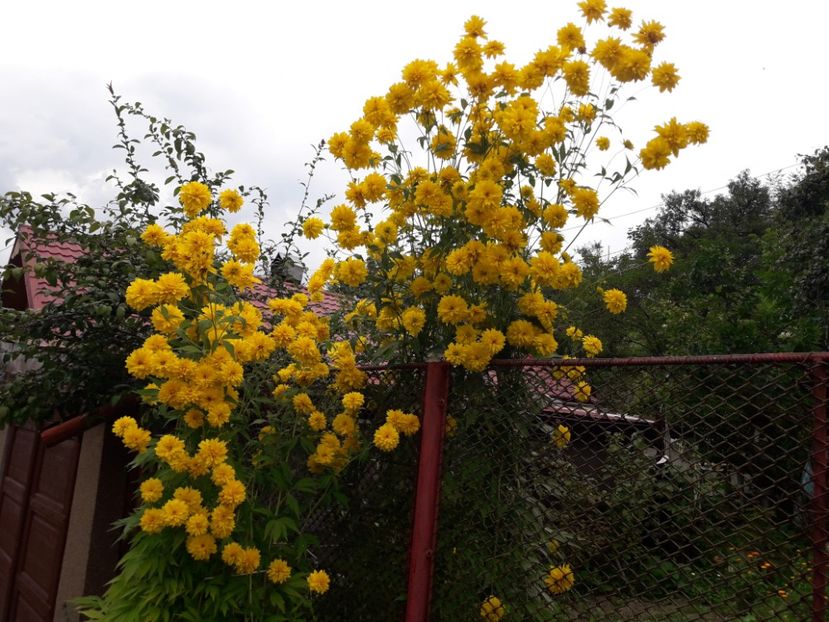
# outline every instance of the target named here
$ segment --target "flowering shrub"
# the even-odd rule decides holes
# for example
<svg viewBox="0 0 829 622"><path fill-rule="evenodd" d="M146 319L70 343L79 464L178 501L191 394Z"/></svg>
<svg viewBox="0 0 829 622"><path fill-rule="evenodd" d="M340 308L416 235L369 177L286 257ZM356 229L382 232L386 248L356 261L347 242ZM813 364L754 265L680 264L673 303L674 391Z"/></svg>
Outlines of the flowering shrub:
<svg viewBox="0 0 829 622"><path fill-rule="evenodd" d="M504 45L487 37L483 19L471 17L448 65L417 59L404 68L402 81L365 103L363 117L329 140L329 150L352 174L344 203L332 208L326 224L313 209L293 226L310 240L325 234L336 247L308 281L307 292L254 304L260 246L255 229L244 222L227 231L222 214L240 210L244 200L237 190L195 179L177 189L180 209L168 215L171 231L154 222L143 231L142 240L170 269L154 278L136 278L125 292L128 306L146 314L155 332L125 360L130 375L145 382L140 397L155 410L155 428L124 416L112 426L142 468L141 504L124 525L135 534L120 573L103 599L87 601L87 616L110 620L212 619L291 620L313 617L314 603L336 580L308 554L312 540L305 527L314 510L336 498L338 474L371 444L382 456L419 431L418 415L389 408L382 424L360 431L366 377L357 360L403 361L443 357L472 377L484 371L494 356L600 355L602 342L578 328L561 326L555 292L579 285L582 272L563 246L562 228L573 217L586 225L596 217L603 202L638 173L632 145L609 115L625 84L650 78L659 91L671 90L679 80L672 63L653 64L653 52L664 36L660 24L646 21L626 42L612 35L588 47L581 28L571 23L558 30L557 41L521 68L503 60ZM643 168L661 168L686 145L706 140L705 125L669 120L637 154ZM329 323L308 307L323 298L331 284L349 300L343 335L332 335ZM631 27L631 13L621 8L607 13L603 0L587 0L580 5L588 23L605 20L622 33ZM571 590L576 578L570 566L561 562L537 580L554 596ZM479 607L482 618L501 619L511 608L494 593ZM403 119L412 119L423 161L404 145ZM613 289L602 294L611 314L625 311L625 294ZM591 392L582 370L575 369L575 398L587 402ZM659 272L670 266L671 252L654 246L651 259ZM570 431L561 426L552 442L561 449L570 441ZM588 157L594 143L601 157Z"/></svg>
<svg viewBox="0 0 829 622"><path fill-rule="evenodd" d="M353 347L377 361L445 359L461 371L456 375L452 399L463 400L465 393L521 392L503 371L495 384L480 383L479 377L494 357L598 356L602 350L601 339L565 322L566 312L556 302L557 292L580 285L582 272L563 245L562 229L574 220L584 228L597 217L603 203L644 169L661 169L686 146L707 141L708 128L701 122L681 123L674 118L655 127L656 134L637 152L625 131L614 122L610 109L626 100L625 85L649 79L660 92L672 90L680 80L675 65L653 59L665 32L659 22L645 21L634 31L631 11L619 8L608 11L604 0L587 0L578 4L589 27L603 21L613 32L588 44L584 29L570 22L558 30L555 42L522 67L504 60L505 45L488 37L483 19L470 17L455 48L453 61L443 66L432 60L414 60L403 68L402 80L364 104L362 117L329 139L329 150L351 175L344 199L325 217L314 212L300 217L302 233L311 240L324 234L335 248L307 283L312 300L321 298L328 284L356 301L345 317ZM496 465L523 459L491 438L487 422L504 416L469 397L468 423L460 423L460 431L479 439L487 452L446 477L502 473ZM553 596L569 591L576 581L570 565L553 565L542 582ZM581 367L566 370L576 401L590 401L591 387ZM497 591L479 606L483 619L500 619L511 606ZM628 304L624 291L600 291L609 314L621 314ZM673 258L670 250L654 245L648 257L657 273L669 269ZM480 508L483 516L504 500L462 495L456 503ZM385 452L395 444L393 432L386 424L375 431L374 444ZM520 540L524 526L516 521L498 526L507 533ZM487 563L466 551L446 563ZM557 430L552 442L560 448L569 442L569 430ZM523 553L506 550L489 552L494 559ZM495 589L494 585L463 585L469 589ZM521 435L521 431L507 427L497 432ZM519 410L523 402L518 396L512 404ZM518 495L512 502L527 503Z"/></svg>
<svg viewBox="0 0 829 622"><path fill-rule="evenodd" d="M623 100L624 84L650 79L660 91L671 91L680 79L673 64L654 62L655 49L665 36L658 22L644 22L625 42L619 37L632 27L631 12L620 8L607 11L603 0L589 0L579 4L588 24L604 21L616 32L589 45L581 28L571 23L558 30L556 43L538 52L523 68L504 60L504 44L487 37L483 19L471 17L454 51L454 61L443 66L431 60L414 60L403 69L402 78L383 95L366 100L363 117L329 139L329 150L351 173L344 203L332 208L327 224L315 214L302 218L303 234L311 240L325 233L337 249L311 278L308 285L312 298L321 297L328 282L361 298L347 317L361 343L373 343L372 354L385 361L441 357L472 372L481 372L494 356L530 355L548 357L562 351L555 292L579 285L582 273L563 245L562 228L575 219L585 226L598 216L601 205L639 172L633 145L609 114L615 104ZM645 169L661 168L685 146L706 141L707 127L699 122L682 124L673 119L656 127L656 135L638 153L638 162ZM650 258L658 272L668 268L672 258L669 250L654 246ZM623 293L613 289L604 295L611 313L621 313L627 303ZM571 354L597 355L601 345L592 337L569 348ZM417 154L403 144L412 137L422 149ZM594 144L599 157L589 155Z"/></svg>

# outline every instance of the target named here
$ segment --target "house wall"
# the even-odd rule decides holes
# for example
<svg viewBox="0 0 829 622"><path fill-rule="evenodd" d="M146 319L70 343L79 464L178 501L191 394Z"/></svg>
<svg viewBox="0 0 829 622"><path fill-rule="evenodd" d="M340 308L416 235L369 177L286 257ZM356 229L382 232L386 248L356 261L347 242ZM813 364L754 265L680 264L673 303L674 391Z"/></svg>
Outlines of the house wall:
<svg viewBox="0 0 829 622"><path fill-rule="evenodd" d="M78 621L79 617L67 601L84 594L87 570L92 539L96 503L98 496L98 483L100 478L105 430L103 425L98 425L83 434L65 547L55 607L54 622Z"/></svg>
<svg viewBox="0 0 829 622"><path fill-rule="evenodd" d="M86 431L83 435L75 486L53 622L76 622L80 619L71 603L72 599L85 595L102 595L108 582L113 578L117 563L124 551L123 543L117 541L118 533L112 529L113 523L131 512L133 483L127 465L130 457L121 443L112 433L107 422Z"/></svg>

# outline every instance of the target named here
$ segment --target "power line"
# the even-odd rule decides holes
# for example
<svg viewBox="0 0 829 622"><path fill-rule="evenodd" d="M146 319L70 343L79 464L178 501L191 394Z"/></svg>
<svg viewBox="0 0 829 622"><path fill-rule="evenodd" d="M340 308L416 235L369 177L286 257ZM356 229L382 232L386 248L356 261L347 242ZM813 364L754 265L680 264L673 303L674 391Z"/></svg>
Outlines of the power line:
<svg viewBox="0 0 829 622"><path fill-rule="evenodd" d="M664 201L660 203L621 214L605 219L607 221L611 221L637 214L657 209L664 206ZM757 178L767 177L801 165L797 162L780 168L778 168L761 175L757 176ZM727 183L726 185L700 192L700 197L729 188ZM581 229L583 225L578 225L561 230L561 233Z"/></svg>
<svg viewBox="0 0 829 622"><path fill-rule="evenodd" d="M649 207L636 210L615 216L605 220L614 220L635 214L663 207L664 203L660 203ZM757 176L758 179L770 176L801 165L797 162L768 172ZM629 244L620 250L603 254L607 258L621 254L633 249ZM700 196L707 195L728 188L728 184L716 188L700 192ZM568 231L582 228L580 224L579 226L569 228L561 231Z"/></svg>

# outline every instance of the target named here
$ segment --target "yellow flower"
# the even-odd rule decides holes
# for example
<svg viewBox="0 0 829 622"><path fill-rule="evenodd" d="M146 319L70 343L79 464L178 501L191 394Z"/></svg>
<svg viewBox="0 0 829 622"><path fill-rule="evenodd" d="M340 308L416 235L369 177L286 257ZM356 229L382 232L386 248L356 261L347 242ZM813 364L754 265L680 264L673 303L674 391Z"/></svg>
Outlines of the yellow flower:
<svg viewBox="0 0 829 622"><path fill-rule="evenodd" d="M393 409L387 411L386 424L390 425L400 433L409 436L414 435L420 428L420 423L419 419L416 415L405 413L399 410Z"/></svg>
<svg viewBox="0 0 829 622"><path fill-rule="evenodd" d="M233 509L226 506L219 505L213 510L210 517L210 530L213 535L218 538L224 538L229 537L235 527L235 513Z"/></svg>
<svg viewBox="0 0 829 622"><path fill-rule="evenodd" d="M345 413L339 413L334 419L332 423L332 427L335 432L342 437L352 437L356 432L357 427L355 418L349 414Z"/></svg>
<svg viewBox="0 0 829 622"><path fill-rule="evenodd" d="M229 542L224 545L222 552L222 561L231 566L235 566L243 556L245 550L237 542Z"/></svg>
<svg viewBox="0 0 829 622"><path fill-rule="evenodd" d="M583 15L589 23L602 20L606 9L606 4L605 0L582 0L584 1L577 3Z"/></svg>
<svg viewBox="0 0 829 622"><path fill-rule="evenodd" d="M426 319L425 313L422 309L415 307L410 307L403 312L402 317L402 324L407 333L413 336L417 336L425 325Z"/></svg>
<svg viewBox="0 0 829 622"><path fill-rule="evenodd" d="M246 498L246 490L244 484L243 484L237 480L230 480L224 484L219 494L219 502L224 505L232 507L235 507L241 504Z"/></svg>
<svg viewBox="0 0 829 622"><path fill-rule="evenodd" d="M226 442L214 438L212 439L204 439L198 444L199 449L197 457L205 461L210 468L225 462L228 452Z"/></svg>
<svg viewBox="0 0 829 622"><path fill-rule="evenodd" d="M685 124L679 123L674 116L667 123L655 127L658 136L666 142L672 153L676 156L680 150L686 147L688 143L688 136Z"/></svg>
<svg viewBox="0 0 829 622"><path fill-rule="evenodd" d="M376 429L373 440L375 446L382 451L389 452L395 449L399 443L399 434L393 425L386 423Z"/></svg>
<svg viewBox="0 0 829 622"><path fill-rule="evenodd" d="M496 329L487 329L480 335L480 342L486 346L491 356L494 356L502 350L505 344L506 339L503 333Z"/></svg>
<svg viewBox="0 0 829 622"><path fill-rule="evenodd" d="M610 145L610 141L606 136L601 136L596 139L596 144L597 148L601 151L605 151L609 149Z"/></svg>
<svg viewBox="0 0 829 622"><path fill-rule="evenodd" d="M147 226L147 227L140 238L148 245L157 247L161 247L169 240L170 236L160 225L154 223Z"/></svg>
<svg viewBox="0 0 829 622"><path fill-rule="evenodd" d="M221 208L232 213L238 212L242 206L244 201L242 197L238 191L234 189L224 189L219 196L219 203Z"/></svg>
<svg viewBox="0 0 829 622"><path fill-rule="evenodd" d="M652 83L658 88L660 92L668 91L672 91L678 83L680 79L676 66L672 63L664 62L653 68L652 73Z"/></svg>
<svg viewBox="0 0 829 622"><path fill-rule="evenodd" d="M309 395L303 392L295 395L292 399L292 404L295 411L301 414L309 414L315 410L314 405Z"/></svg>
<svg viewBox="0 0 829 622"><path fill-rule="evenodd" d="M707 125L697 121L686 124L685 127L688 141L693 144L703 144L708 140L709 129Z"/></svg>
<svg viewBox="0 0 829 622"><path fill-rule="evenodd" d="M303 235L309 239L316 239L322 232L324 228L324 224L321 219L314 217L309 217L302 223Z"/></svg>
<svg viewBox="0 0 829 622"><path fill-rule="evenodd" d="M147 448L151 439L151 433L147 430L137 427L127 429L124 434L122 439L125 446L130 449L139 453L143 453Z"/></svg>
<svg viewBox="0 0 829 622"><path fill-rule="evenodd" d="M222 486L235 479L235 471L233 467L225 462L212 468L211 479L217 486Z"/></svg>
<svg viewBox="0 0 829 622"><path fill-rule="evenodd" d="M253 275L254 264L250 263L243 263L233 260L228 260L222 267L222 274L229 284L241 290L249 289L262 281Z"/></svg>
<svg viewBox="0 0 829 622"><path fill-rule="evenodd" d="M269 564L267 572L268 579L275 584L281 584L286 582L291 576L291 567L284 559L275 559Z"/></svg>
<svg viewBox="0 0 829 622"><path fill-rule="evenodd" d="M591 386L587 382L583 381L580 381L576 383L574 390L574 396L577 401L583 402L587 402L590 398L592 390Z"/></svg>
<svg viewBox="0 0 829 622"><path fill-rule="evenodd" d="M593 189L584 187L577 187L572 190L571 197L572 201L577 214L587 220L592 219L599 210L599 201L597 193Z"/></svg>
<svg viewBox="0 0 829 622"><path fill-rule="evenodd" d="M602 343L600 339L592 335L587 335L582 338L582 345L588 357L593 357L599 354L602 350Z"/></svg>
<svg viewBox="0 0 829 622"><path fill-rule="evenodd" d="M186 524L186 532L192 536L197 536L206 534L209 528L209 519L206 511L201 511L194 514L189 517Z"/></svg>
<svg viewBox="0 0 829 622"><path fill-rule="evenodd" d="M322 412L315 410L309 414L308 419L308 424L311 429L315 431L320 431L324 430L327 426L327 420L325 416Z"/></svg>
<svg viewBox="0 0 829 622"><path fill-rule="evenodd" d="M184 314L176 305L164 304L154 309L151 315L151 321L155 330L160 333L167 334L173 334L184 320Z"/></svg>
<svg viewBox="0 0 829 622"><path fill-rule="evenodd" d="M656 245L649 248L648 257L649 263L652 263L655 271L660 273L666 271L671 267L674 258L672 252L663 246Z"/></svg>
<svg viewBox="0 0 829 622"><path fill-rule="evenodd" d="M540 251L530 261L530 274L539 285L553 285L561 266L559 261L552 253L545 251Z"/></svg>
<svg viewBox="0 0 829 622"><path fill-rule="evenodd" d="M468 305L466 301L459 296L453 295L448 295L442 297L438 304L437 311L439 319L443 322L449 324L457 324L466 320L468 315Z"/></svg>
<svg viewBox="0 0 829 622"><path fill-rule="evenodd" d="M507 341L512 345L517 347L524 348L533 346L538 329L530 322L525 320L516 320L511 322L507 329L506 336Z"/></svg>
<svg viewBox="0 0 829 622"><path fill-rule="evenodd" d="M214 537L209 534L204 534L188 537L186 543L186 549L195 560L203 561L209 559L217 550L217 546Z"/></svg>
<svg viewBox="0 0 829 622"><path fill-rule="evenodd" d="M342 399L342 404L346 411L350 413L355 413L361 409L365 400L363 394L356 392L349 392L344 395Z"/></svg>
<svg viewBox="0 0 829 622"><path fill-rule="evenodd" d="M570 429L562 424L559 424L553 432L552 439L554 444L560 449L566 447L569 443L571 439L571 433Z"/></svg>
<svg viewBox="0 0 829 622"><path fill-rule="evenodd" d="M484 28L486 23L485 20L478 16L472 15L464 24L464 29L467 36L474 37L487 37Z"/></svg>
<svg viewBox="0 0 829 622"><path fill-rule="evenodd" d="M507 613L506 609L499 598L493 595L488 597L482 604L479 612L482 619L486 622L499 622Z"/></svg>
<svg viewBox="0 0 829 622"><path fill-rule="evenodd" d="M454 135L444 128L442 130L436 133L431 142L431 150L435 156L441 159L448 160L454 157L455 153L456 141Z"/></svg>
<svg viewBox="0 0 829 622"><path fill-rule="evenodd" d="M163 485L160 479L156 478L150 478L141 483L140 488L140 494L143 501L148 503L152 503L159 500L162 496L164 491Z"/></svg>
<svg viewBox="0 0 829 622"><path fill-rule="evenodd" d="M639 155L643 167L648 170L659 170L667 166L672 150L669 142L660 136L648 141L645 147L640 150Z"/></svg>
<svg viewBox="0 0 829 622"><path fill-rule="evenodd" d="M156 445L155 452L157 457L165 462L174 455L185 451L185 446L183 441L173 435L166 434L159 439Z"/></svg>
<svg viewBox="0 0 829 622"><path fill-rule="evenodd" d="M357 287L364 282L368 274L366 266L362 260L355 258L350 258L338 264L335 269L335 278L342 283L351 287Z"/></svg>
<svg viewBox="0 0 829 622"><path fill-rule="evenodd" d="M546 334L540 334L535 337L533 341L533 346L537 354L542 357L548 357L554 354L558 348L558 344L552 334L544 333Z"/></svg>
<svg viewBox="0 0 829 622"><path fill-rule="evenodd" d="M603 300L609 312L613 314L618 314L623 312L626 310L627 302L626 294L620 290L616 289L611 289L603 292Z"/></svg>
<svg viewBox="0 0 829 622"><path fill-rule="evenodd" d="M174 304L189 294L190 290L182 274L175 272L160 275L156 284L157 300L162 303Z"/></svg>
<svg viewBox="0 0 829 622"><path fill-rule="evenodd" d="M623 30L626 30L632 26L632 11L624 8L613 8L607 21L611 26L615 26Z"/></svg>
<svg viewBox="0 0 829 622"><path fill-rule="evenodd" d="M556 163L553 157L548 153L543 153L536 157L535 162L536 167L542 175L549 177L553 176L556 171Z"/></svg>
<svg viewBox="0 0 829 622"><path fill-rule="evenodd" d="M580 50L585 47L585 41L581 29L573 23L568 23L557 31L557 42L563 48Z"/></svg>
<svg viewBox="0 0 829 622"><path fill-rule="evenodd" d="M211 192L208 186L199 182L189 182L180 187L178 195L179 200L187 216L193 218L209 206L213 199Z"/></svg>
<svg viewBox="0 0 829 622"><path fill-rule="evenodd" d="M141 516L139 524L143 532L152 534L157 533L164 529L167 523L166 523L163 511L160 509L152 508L144 511Z"/></svg>
<svg viewBox="0 0 829 622"><path fill-rule="evenodd" d="M571 568L567 563L561 565L552 567L544 580L546 587L554 594L561 594L571 589L575 582L574 574Z"/></svg>
<svg viewBox="0 0 829 622"><path fill-rule="evenodd" d="M352 208L346 205L342 204L333 208L330 216L332 229L339 232L354 229L356 225L356 215Z"/></svg>
<svg viewBox="0 0 829 622"><path fill-rule="evenodd" d="M129 306L139 311L158 303L158 288L154 281L145 279L137 278L128 287L126 291L126 301Z"/></svg>
<svg viewBox="0 0 829 622"><path fill-rule="evenodd" d="M651 47L662 41L665 37L663 25L655 21L648 22L643 22L638 32L634 34L634 40L642 46L647 47Z"/></svg>
<svg viewBox="0 0 829 622"><path fill-rule="evenodd" d="M579 121L585 122L589 124L591 122L595 119L596 113L596 109L592 104L588 103L583 103L579 105L579 107L576 116Z"/></svg>
<svg viewBox="0 0 829 622"><path fill-rule="evenodd" d="M234 566L239 574L245 575L254 573L259 567L261 560L260 552L257 548L253 547L243 548Z"/></svg>
<svg viewBox="0 0 829 622"><path fill-rule="evenodd" d="M187 503L179 499L171 499L164 504L161 509L166 526L180 526L185 524L190 515L190 512Z"/></svg>
<svg viewBox="0 0 829 622"><path fill-rule="evenodd" d="M113 434L119 437L123 437L127 430L138 428L138 424L134 418L127 416L123 416L115 421L112 428Z"/></svg>
<svg viewBox="0 0 829 622"><path fill-rule="evenodd" d="M310 591L320 594L324 594L328 591L330 584L330 578L326 571L322 570L317 570L310 573L307 578L307 584Z"/></svg>
<svg viewBox="0 0 829 622"><path fill-rule="evenodd" d="M563 70L564 78L570 90L575 96L586 96L589 90L590 72L589 66L586 62L579 60L564 63Z"/></svg>

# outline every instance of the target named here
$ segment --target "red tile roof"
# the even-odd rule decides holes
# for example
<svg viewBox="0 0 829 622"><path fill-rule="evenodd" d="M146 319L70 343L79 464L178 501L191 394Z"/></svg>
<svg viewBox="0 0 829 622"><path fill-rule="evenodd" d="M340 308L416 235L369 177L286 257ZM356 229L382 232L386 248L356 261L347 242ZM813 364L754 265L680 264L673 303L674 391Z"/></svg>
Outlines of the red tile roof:
<svg viewBox="0 0 829 622"><path fill-rule="evenodd" d="M83 248L77 244L55 240L32 239L30 227L24 226L19 230L11 255L12 260L19 255L24 269L24 281L29 309L40 309L50 302L56 301L52 289L45 280L36 276L33 269L37 258L73 263L84 254ZM340 310L344 302L342 296L330 292L325 294L323 301L310 303L309 308L320 315L330 315ZM269 286L266 281L267 277L259 276L264 281L254 287L250 301L262 310L267 310L266 300L280 295L275 287ZM300 285L285 281L281 286L291 294L298 293L308 294L307 289Z"/></svg>
<svg viewBox="0 0 829 622"><path fill-rule="evenodd" d="M19 255L24 272L23 280L29 309L40 309L47 304L55 300L52 289L44 279L37 277L33 271L38 258L74 263L83 253L83 249L77 244L60 241L56 239L48 240L32 240L32 229L28 226L24 226L19 230L11 255L12 260Z"/></svg>

